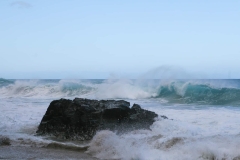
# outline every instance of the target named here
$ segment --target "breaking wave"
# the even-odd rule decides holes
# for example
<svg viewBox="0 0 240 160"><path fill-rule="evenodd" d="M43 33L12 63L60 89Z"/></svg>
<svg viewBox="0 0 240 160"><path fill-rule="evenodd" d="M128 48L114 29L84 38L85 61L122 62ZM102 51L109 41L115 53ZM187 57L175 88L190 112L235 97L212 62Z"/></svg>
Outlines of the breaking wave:
<svg viewBox="0 0 240 160"><path fill-rule="evenodd" d="M1 78L0 79L0 87L11 84L15 83L14 82L14 81Z"/></svg>
<svg viewBox="0 0 240 160"><path fill-rule="evenodd" d="M38 98L43 97L45 98L48 97L52 98L65 97L79 96L87 94L95 90L94 83L90 83L82 81L74 80L14 80L10 81L2 79L1 78L0 85L0 95L6 97L34 97Z"/></svg>
<svg viewBox="0 0 240 160"><path fill-rule="evenodd" d="M210 84L197 84L189 82L183 83L184 84L179 84L176 82L172 82L171 84L165 85L159 87L158 92L156 98L163 98L167 100L172 103L182 103L186 104L193 103L203 104L218 105L224 105L228 104L235 105L240 105L240 89L238 88L228 88L227 86L223 87L220 87L214 86Z"/></svg>
<svg viewBox="0 0 240 160"><path fill-rule="evenodd" d="M238 148L239 147L240 137L239 135L223 135L221 132L221 135L210 135L215 132L208 133L201 128L197 128L190 124L186 125L186 123L178 121L170 120L163 120L161 121L156 121L151 127L152 131L146 130L138 130L128 133L121 135L117 135L116 133L106 130L101 131L96 134L93 138L89 145L87 152L95 157L102 159L123 159L130 160L134 159L145 160L150 160L181 159L188 160L197 159L201 160L224 159L238 159L240 156Z"/></svg>
<svg viewBox="0 0 240 160"><path fill-rule="evenodd" d="M174 81L166 80L135 80L123 79L93 80L12 80L0 79L0 97L26 97L47 98L45 97L54 98L72 98L76 97L98 99L159 99L169 103L192 104L224 105L240 105L240 80L172 80Z"/></svg>

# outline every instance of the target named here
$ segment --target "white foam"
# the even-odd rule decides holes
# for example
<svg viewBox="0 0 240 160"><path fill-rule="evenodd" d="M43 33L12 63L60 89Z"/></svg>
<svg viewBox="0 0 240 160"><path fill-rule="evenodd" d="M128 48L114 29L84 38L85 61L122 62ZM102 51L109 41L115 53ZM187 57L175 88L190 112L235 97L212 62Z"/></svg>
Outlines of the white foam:
<svg viewBox="0 0 240 160"><path fill-rule="evenodd" d="M238 110L222 108L218 109L189 110L171 109L164 108L154 110L175 120L166 120L160 119L151 126L152 131L141 130L121 135L116 135L115 133L108 131L101 131L96 135L90 144L89 153L99 158L108 159L136 159L147 160L188 159L190 160L195 159L232 159L240 155L239 146L240 148L240 133L239 129L240 122L238 118L240 115L240 111Z"/></svg>
<svg viewBox="0 0 240 160"><path fill-rule="evenodd" d="M0 87L0 97L4 98L15 97L15 98L19 97L40 98L46 99L47 98L57 98L68 97L70 98L78 96L84 96L89 93L95 90L95 85L87 82L84 82L80 80L63 80L52 82L43 82L40 80L17 80L12 84L10 84L6 86Z"/></svg>
<svg viewBox="0 0 240 160"><path fill-rule="evenodd" d="M152 93L145 91L142 87L130 80L127 80L121 79L119 80L108 80L98 86L98 89L96 93L95 92L95 97L99 99L112 99L116 98L131 99L135 99L148 98L152 96Z"/></svg>
<svg viewBox="0 0 240 160"><path fill-rule="evenodd" d="M8 137L12 140L25 139L36 139L32 141L41 141L42 138L38 137L35 136L37 128L44 114L45 113L49 103L49 101L42 101L42 103L35 103L34 101L35 99L18 98L14 98L6 99L1 98L0 101L0 107L1 105L0 112L1 112L0 117L1 122L0 125L0 135L4 135ZM41 102L41 99L37 101Z"/></svg>
<svg viewBox="0 0 240 160"><path fill-rule="evenodd" d="M92 83L91 81L75 80L64 80L48 82L44 82L40 80L16 80L13 84L9 84L6 86L0 87L0 97L19 97L42 98L58 98L67 97L71 98L78 97L89 97L99 99L116 99L114 98L123 99L144 99L157 96L161 91L161 87L167 87L171 90L174 90L179 96L184 96L187 88L189 84L196 85L202 84L214 88L220 88L224 87L231 88L236 88L239 84L233 81L228 81L220 80L222 81L210 80L187 80L183 81L169 80L147 80L141 79L137 80L119 79L109 79L101 83Z"/></svg>

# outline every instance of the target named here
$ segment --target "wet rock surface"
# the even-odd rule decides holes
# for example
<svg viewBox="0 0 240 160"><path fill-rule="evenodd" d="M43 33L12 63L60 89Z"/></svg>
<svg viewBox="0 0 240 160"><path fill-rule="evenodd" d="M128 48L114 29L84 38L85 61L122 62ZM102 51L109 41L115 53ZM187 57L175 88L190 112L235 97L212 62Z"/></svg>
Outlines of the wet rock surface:
<svg viewBox="0 0 240 160"><path fill-rule="evenodd" d="M0 135L0 146L4 146L11 145L10 140L8 137Z"/></svg>
<svg viewBox="0 0 240 160"><path fill-rule="evenodd" d="M95 100L76 98L73 100L64 99L56 100L52 101L49 106L38 128L37 132L39 135L43 135L48 134L53 135L59 138L68 139L88 140L92 138L98 130L103 130L107 129L112 131L116 131L118 134L138 129L147 129L151 126L155 119L158 115L154 112L142 109L138 104L134 104L130 109L130 103L126 101L122 100Z"/></svg>

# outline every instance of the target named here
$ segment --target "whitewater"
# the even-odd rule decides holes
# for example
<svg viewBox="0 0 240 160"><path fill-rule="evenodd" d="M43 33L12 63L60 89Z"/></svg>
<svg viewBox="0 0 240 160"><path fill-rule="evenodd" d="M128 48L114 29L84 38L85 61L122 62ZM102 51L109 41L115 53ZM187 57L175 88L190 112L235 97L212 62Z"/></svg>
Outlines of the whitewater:
<svg viewBox="0 0 240 160"><path fill-rule="evenodd" d="M70 150L74 151L72 159L79 159L76 154L84 152L93 158L100 159L153 160L171 160L175 159L186 160L200 159L198 160L214 159L225 160L240 159L240 84L240 80L232 79L179 80L141 79L117 79L63 80L58 79L48 80L30 80L0 79L0 136L5 136L10 138L12 146L21 147L33 147L38 148L57 147L63 150ZM128 101L133 105L135 103L139 104L142 108L156 112L159 115L165 115L169 119L163 119L159 116L150 128L152 130L137 130L119 135L111 131L106 130L100 131L95 135L91 141L83 141L59 140L49 136L37 136L36 133L37 128L51 101L62 98L70 99L74 99L75 97L93 99L113 99L118 100L122 99ZM41 155L36 155L35 159L42 159ZM0 157L4 158L5 154L0 152Z"/></svg>

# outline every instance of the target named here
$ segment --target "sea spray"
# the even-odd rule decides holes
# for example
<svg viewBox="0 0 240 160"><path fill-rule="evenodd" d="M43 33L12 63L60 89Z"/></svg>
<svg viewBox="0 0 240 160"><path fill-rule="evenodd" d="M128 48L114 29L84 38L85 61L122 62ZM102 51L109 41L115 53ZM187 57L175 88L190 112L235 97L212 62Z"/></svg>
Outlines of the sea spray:
<svg viewBox="0 0 240 160"><path fill-rule="evenodd" d="M2 79L0 90L0 97L18 97L41 98L61 98L65 97L72 98L77 97L99 99L147 99L151 98L156 99L162 99L170 103L181 104L196 104L219 105L231 105L236 106L240 105L240 84L240 80L179 80L141 79L133 80L121 79L99 80L28 80L18 80L12 81Z"/></svg>

